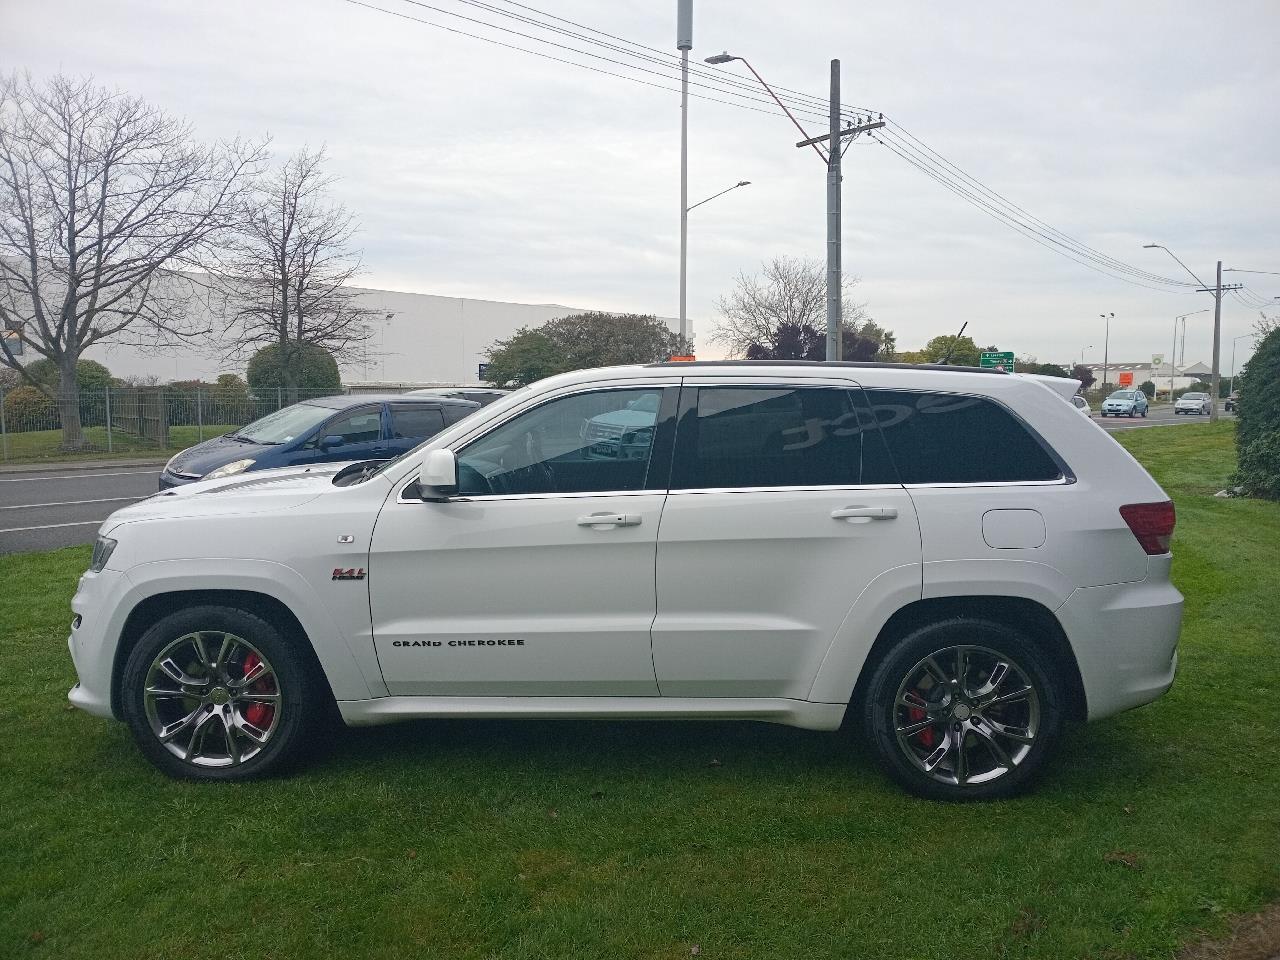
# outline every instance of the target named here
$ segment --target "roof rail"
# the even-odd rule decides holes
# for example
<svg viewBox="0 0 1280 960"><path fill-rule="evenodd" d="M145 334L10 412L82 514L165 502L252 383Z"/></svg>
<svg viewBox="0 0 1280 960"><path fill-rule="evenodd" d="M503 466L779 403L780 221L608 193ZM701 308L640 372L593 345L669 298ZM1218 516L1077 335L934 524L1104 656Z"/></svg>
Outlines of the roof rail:
<svg viewBox="0 0 1280 960"><path fill-rule="evenodd" d="M648 367L663 368L730 367L783 367L794 366L918 370L1008 375L1003 369L956 365L930 364L915 364L891 362L865 361L743 360L703 360L699 361L669 361L647 364Z"/></svg>

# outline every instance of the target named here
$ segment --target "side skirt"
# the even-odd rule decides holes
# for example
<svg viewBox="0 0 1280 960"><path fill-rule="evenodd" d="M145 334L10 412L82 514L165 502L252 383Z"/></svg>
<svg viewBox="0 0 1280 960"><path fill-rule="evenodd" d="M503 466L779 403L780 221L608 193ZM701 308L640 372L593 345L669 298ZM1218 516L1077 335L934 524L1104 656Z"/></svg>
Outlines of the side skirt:
<svg viewBox="0 0 1280 960"><path fill-rule="evenodd" d="M345 723L352 726L375 725L416 718L582 718L609 719L747 719L771 722L813 730L837 730L840 726L847 707L845 703L823 703L777 698L557 697L492 697L393 696L373 699L338 701L338 706Z"/></svg>

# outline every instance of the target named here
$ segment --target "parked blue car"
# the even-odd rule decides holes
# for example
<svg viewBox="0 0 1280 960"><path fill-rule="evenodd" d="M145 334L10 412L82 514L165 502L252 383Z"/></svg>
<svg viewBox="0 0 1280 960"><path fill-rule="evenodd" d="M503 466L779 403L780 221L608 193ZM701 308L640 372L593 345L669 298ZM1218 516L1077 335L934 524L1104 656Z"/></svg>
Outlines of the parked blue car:
<svg viewBox="0 0 1280 960"><path fill-rule="evenodd" d="M159 479L159 489L256 470L313 463L391 459L405 452L481 407L479 403L454 398L405 395L350 394L308 400L285 407L232 433L210 439L180 452L167 463Z"/></svg>

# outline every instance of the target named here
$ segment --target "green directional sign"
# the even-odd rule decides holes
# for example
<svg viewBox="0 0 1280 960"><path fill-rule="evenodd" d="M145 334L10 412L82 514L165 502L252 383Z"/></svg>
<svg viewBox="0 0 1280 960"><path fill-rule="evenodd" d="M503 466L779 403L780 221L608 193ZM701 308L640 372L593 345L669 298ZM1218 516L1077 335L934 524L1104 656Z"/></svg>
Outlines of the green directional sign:
<svg viewBox="0 0 1280 960"><path fill-rule="evenodd" d="M998 368L1010 373L1014 373L1015 360L1013 351L1003 352L984 352L980 354L980 366L984 368Z"/></svg>

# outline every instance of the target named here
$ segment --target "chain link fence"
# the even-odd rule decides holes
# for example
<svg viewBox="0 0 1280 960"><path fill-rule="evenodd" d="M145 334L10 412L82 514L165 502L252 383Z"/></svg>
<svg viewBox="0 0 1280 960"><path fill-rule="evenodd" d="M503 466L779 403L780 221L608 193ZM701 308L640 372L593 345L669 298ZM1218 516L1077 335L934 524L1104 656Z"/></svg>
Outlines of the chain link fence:
<svg viewBox="0 0 1280 960"><path fill-rule="evenodd" d="M361 392L359 386L340 390L299 390L293 399L284 388L260 392L222 389L216 386L167 386L153 387L116 387L81 390L77 396L47 396L30 385L0 389L0 461L17 461L70 458L85 454L130 456L174 452L213 437L230 432L294 402L339 393ZM379 386L378 392L401 393L415 388L408 384L400 386Z"/></svg>

